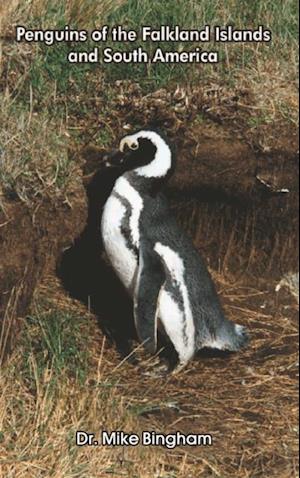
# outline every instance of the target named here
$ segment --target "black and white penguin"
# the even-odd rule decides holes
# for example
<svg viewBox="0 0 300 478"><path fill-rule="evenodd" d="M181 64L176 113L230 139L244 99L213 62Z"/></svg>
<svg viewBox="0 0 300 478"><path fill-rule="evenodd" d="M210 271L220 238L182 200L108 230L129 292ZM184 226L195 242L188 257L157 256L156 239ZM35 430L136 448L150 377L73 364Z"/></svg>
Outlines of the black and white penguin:
<svg viewBox="0 0 300 478"><path fill-rule="evenodd" d="M135 323L139 339L150 353L155 354L157 347L157 331L159 325L171 341L178 355L179 361L178 368L183 367L193 356L199 350L206 347L230 351L237 351L247 343L248 338L246 330L243 326L235 324L225 318L211 277L202 259L191 241L177 224L168 207L167 201L160 191L174 170L174 157L168 144L157 132L150 130L143 130L134 134L126 136L120 142L119 150L108 156L105 161L105 165L119 168L120 174L104 207L101 225L101 230L105 251L116 273L133 299Z"/></svg>

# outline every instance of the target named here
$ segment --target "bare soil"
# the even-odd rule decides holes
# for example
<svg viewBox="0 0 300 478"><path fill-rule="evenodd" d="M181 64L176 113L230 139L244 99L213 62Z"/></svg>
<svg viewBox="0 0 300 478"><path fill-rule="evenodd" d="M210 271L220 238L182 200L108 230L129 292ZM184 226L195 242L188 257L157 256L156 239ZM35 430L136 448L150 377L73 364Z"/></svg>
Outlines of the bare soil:
<svg viewBox="0 0 300 478"><path fill-rule="evenodd" d="M81 232L85 225L86 217L86 198L84 189L79 181L74 181L68 191L68 202L64 204L56 204L55 200L45 199L37 201L30 207L18 200L13 198L1 197L2 210L0 214L0 254L1 258L0 269L0 363L15 344L22 321L20 318L26 315L35 289L44 274L51 269L55 270L56 263L64 248L71 245L76 236Z"/></svg>

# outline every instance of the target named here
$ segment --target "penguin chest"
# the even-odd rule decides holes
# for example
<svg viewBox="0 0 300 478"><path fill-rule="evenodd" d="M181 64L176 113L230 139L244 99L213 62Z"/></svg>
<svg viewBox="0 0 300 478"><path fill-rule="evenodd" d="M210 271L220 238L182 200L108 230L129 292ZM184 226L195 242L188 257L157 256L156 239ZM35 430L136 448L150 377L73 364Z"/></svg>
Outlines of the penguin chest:
<svg viewBox="0 0 300 478"><path fill-rule="evenodd" d="M138 264L136 251L132 246L130 239L131 235L128 219L128 211L126 207L118 197L111 195L105 205L102 218L101 229L105 251L116 273L124 285L127 289L131 288L135 272Z"/></svg>

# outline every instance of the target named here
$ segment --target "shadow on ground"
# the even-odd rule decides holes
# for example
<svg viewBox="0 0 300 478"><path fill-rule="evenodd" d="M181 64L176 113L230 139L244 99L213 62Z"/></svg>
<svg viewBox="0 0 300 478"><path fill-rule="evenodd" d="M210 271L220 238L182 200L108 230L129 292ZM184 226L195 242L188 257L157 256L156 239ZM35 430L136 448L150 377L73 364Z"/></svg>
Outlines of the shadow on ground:
<svg viewBox="0 0 300 478"><path fill-rule="evenodd" d="M58 267L57 273L64 287L72 297L81 301L97 316L100 328L115 345L122 356L130 354L132 340L136 338L132 312L132 302L118 279L104 257L103 248L100 231L100 225L103 206L112 188L116 178L115 172L108 170L103 170L96 173L87 187L88 205L88 217L87 224L83 232L75 241L72 247L66 250Z"/></svg>

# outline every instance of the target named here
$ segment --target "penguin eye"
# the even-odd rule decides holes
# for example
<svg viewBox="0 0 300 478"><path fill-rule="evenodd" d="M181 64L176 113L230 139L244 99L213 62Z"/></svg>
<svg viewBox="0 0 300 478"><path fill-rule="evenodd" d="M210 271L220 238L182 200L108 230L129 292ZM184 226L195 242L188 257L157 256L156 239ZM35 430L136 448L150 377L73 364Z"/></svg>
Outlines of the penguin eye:
<svg viewBox="0 0 300 478"><path fill-rule="evenodd" d="M131 150L137 150L139 147L138 143L132 142L134 143L131 143L129 147L130 147Z"/></svg>

